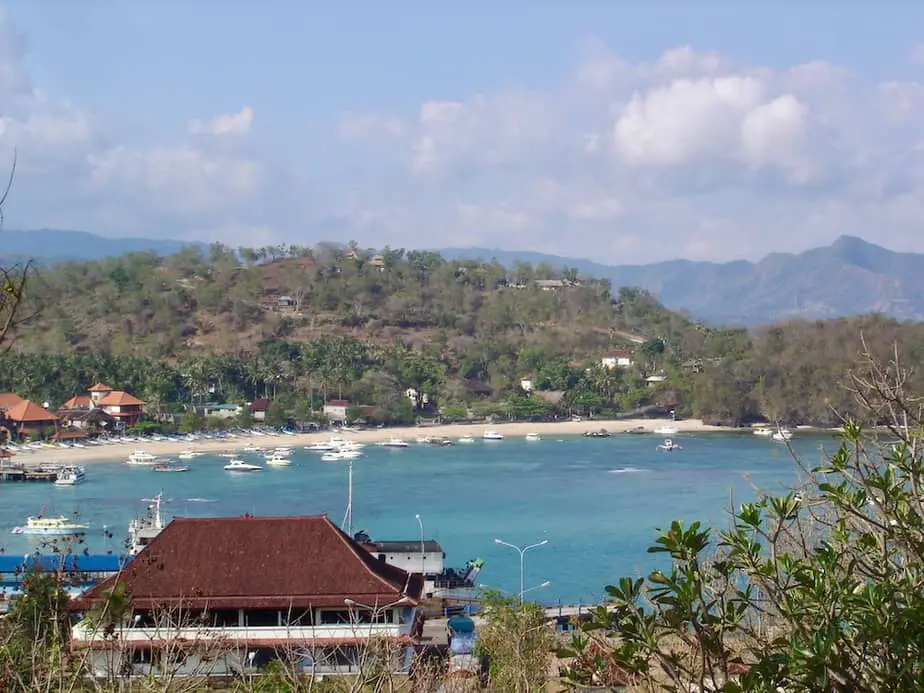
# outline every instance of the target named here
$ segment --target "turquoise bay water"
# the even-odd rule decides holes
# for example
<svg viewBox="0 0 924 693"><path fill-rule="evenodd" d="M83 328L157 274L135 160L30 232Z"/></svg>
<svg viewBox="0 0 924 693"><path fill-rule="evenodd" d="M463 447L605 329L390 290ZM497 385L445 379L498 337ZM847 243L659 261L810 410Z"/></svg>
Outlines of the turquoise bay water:
<svg viewBox="0 0 924 693"><path fill-rule="evenodd" d="M526 554L526 588L551 580L551 586L529 595L545 603L599 602L606 586L621 576L648 572L664 559L645 553L655 537L655 527L666 527L672 519L724 522L732 493L736 504L753 497L752 487L776 491L796 480L796 467L786 447L749 434L677 435L683 450L666 454L655 449L660 439L647 435L618 435L607 439L547 438L535 443L512 439L447 447L413 446L403 450L366 446L366 456L354 462L354 531L365 529L374 539L419 540L416 514L421 514L426 538L439 540L447 554L447 565L461 567L469 558L482 557L487 563L478 581L514 593L519 587L519 558L514 550L494 544L494 537L522 546L547 539L549 543ZM88 482L72 488L35 483L0 484L0 547L9 555L35 550L35 540L8 532L45 506L45 514L76 514L92 526L86 537L90 552L121 551L129 521L145 509L144 499L164 490L163 517L326 514L339 525L345 513L348 469L343 462L321 462L317 453L297 451L289 468L268 468L250 475L224 472L225 457L199 457L188 473L164 474L118 461L87 464ZM809 465L820 459L820 446L831 450L836 443L831 436L797 436L792 445ZM262 456L242 454L242 458L262 464ZM109 527L115 537L107 539L102 528Z"/></svg>

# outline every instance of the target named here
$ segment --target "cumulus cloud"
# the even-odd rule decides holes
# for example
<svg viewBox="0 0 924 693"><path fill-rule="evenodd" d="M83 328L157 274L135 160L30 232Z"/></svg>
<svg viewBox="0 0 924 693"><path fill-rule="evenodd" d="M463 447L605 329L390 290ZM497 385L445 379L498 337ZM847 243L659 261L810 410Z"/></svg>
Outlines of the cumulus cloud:
<svg viewBox="0 0 924 693"><path fill-rule="evenodd" d="M206 138L185 139L184 132L160 144L139 146L130 142L113 142L95 114L36 88L25 67L26 42L5 13L0 14L0 172L4 161L11 161L14 147L18 153L17 180L7 208L7 224L22 227L53 226L123 234L164 234L163 230L181 236L204 229L263 228L252 212L268 175L263 164L244 148ZM237 112L190 124L191 135L247 135L255 115L249 105Z"/></svg>
<svg viewBox="0 0 924 693"><path fill-rule="evenodd" d="M506 90L441 101L422 101L416 119L396 120L396 115L366 115L364 133L352 133L353 144L390 142L412 188L415 180L429 184L444 206L442 228L463 238L480 237L500 246L533 248L562 253L599 254L578 248L602 248L610 260L641 261L684 255L699 259L753 258L772 251L792 251L830 242L842 233L854 233L894 248L924 250L924 240L913 220L924 193L924 172L919 161L909 162L908 151L924 148L924 84L912 81L868 81L844 68L820 60L779 69L739 63L733 57L683 46L669 49L653 62L631 63L598 42L590 45L568 79L543 91ZM389 118L390 128L376 127L377 118Z"/></svg>
<svg viewBox="0 0 924 693"><path fill-rule="evenodd" d="M190 123L189 129L192 134L203 134L219 136L230 135L244 135L249 133L254 119L254 112L251 106L244 106L241 110L235 113L219 115L209 120L193 119Z"/></svg>

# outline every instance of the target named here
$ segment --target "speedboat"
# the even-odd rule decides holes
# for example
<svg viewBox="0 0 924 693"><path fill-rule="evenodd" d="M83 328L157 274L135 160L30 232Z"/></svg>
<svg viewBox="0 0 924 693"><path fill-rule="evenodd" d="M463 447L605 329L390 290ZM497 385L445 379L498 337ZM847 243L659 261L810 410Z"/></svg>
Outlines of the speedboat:
<svg viewBox="0 0 924 693"><path fill-rule="evenodd" d="M187 459L194 459L202 455L203 453L195 451L189 450L182 450L178 455L178 459L186 460Z"/></svg>
<svg viewBox="0 0 924 693"><path fill-rule="evenodd" d="M232 459L228 464L223 467L224 470L234 472L253 472L262 470L262 466L247 463L239 459Z"/></svg>
<svg viewBox="0 0 924 693"><path fill-rule="evenodd" d="M461 444L470 444L475 442L475 439L471 436L468 435L458 438L457 442Z"/></svg>
<svg viewBox="0 0 924 693"><path fill-rule="evenodd" d="M291 460L287 456L277 453L267 458L266 463L269 466L275 466L279 467L291 465Z"/></svg>
<svg viewBox="0 0 924 693"><path fill-rule="evenodd" d="M492 430L484 431L482 438L487 441L496 441L503 440L504 436L500 433Z"/></svg>
<svg viewBox="0 0 924 693"><path fill-rule="evenodd" d="M318 452L328 452L336 449L336 447L333 443L329 442L322 442L324 441L314 443L304 446L305 451Z"/></svg>
<svg viewBox="0 0 924 693"><path fill-rule="evenodd" d="M669 452L682 449L682 447L671 439L667 438L661 443L657 447L658 450Z"/></svg>
<svg viewBox="0 0 924 693"><path fill-rule="evenodd" d="M189 465L178 464L167 461L154 463L153 471L158 472L185 472L189 471L190 467Z"/></svg>
<svg viewBox="0 0 924 693"><path fill-rule="evenodd" d="M127 463L131 465L150 466L156 463L157 457L143 450L136 450L130 454Z"/></svg>
<svg viewBox="0 0 924 693"><path fill-rule="evenodd" d="M537 442L541 441L541 436L536 433L530 433L525 436L525 440L528 442Z"/></svg>
<svg viewBox="0 0 924 693"><path fill-rule="evenodd" d="M793 436L792 432L785 428L780 428L772 434L772 438L774 441L781 442L789 441Z"/></svg>
<svg viewBox="0 0 924 693"><path fill-rule="evenodd" d="M674 435L678 433L678 429L676 426L665 424L654 429L654 433L661 435L669 436Z"/></svg>
<svg viewBox="0 0 924 693"><path fill-rule="evenodd" d="M89 525L73 522L64 516L52 517L40 517L28 517L25 525L12 530L12 534L45 535L67 536L85 534Z"/></svg>
<svg viewBox="0 0 924 693"><path fill-rule="evenodd" d="M386 441L379 442L378 445L382 447L399 448L405 448L409 447L408 443L402 439L394 437Z"/></svg>
<svg viewBox="0 0 924 693"><path fill-rule="evenodd" d="M58 486L71 486L83 483L86 479L86 475L85 468L81 466L67 466L60 470L54 483Z"/></svg>

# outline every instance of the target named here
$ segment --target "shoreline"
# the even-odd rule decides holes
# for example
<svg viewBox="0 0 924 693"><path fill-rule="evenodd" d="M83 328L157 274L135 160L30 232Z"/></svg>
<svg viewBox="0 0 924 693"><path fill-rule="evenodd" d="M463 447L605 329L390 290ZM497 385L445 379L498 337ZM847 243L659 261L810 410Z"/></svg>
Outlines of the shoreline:
<svg viewBox="0 0 924 693"><path fill-rule="evenodd" d="M399 437L414 446L417 437L447 438L455 442L460 436L469 435L478 440L486 430L497 431L507 438L522 439L528 434L536 433L543 437L562 436L581 436L586 432L604 429L613 434L623 434L630 429L644 428L647 435L657 435L653 430L661 426L670 425L678 429L676 435L695 433L742 433L750 429L706 425L698 419L687 419L675 421L644 419L628 419L617 421L603 421L513 422L490 424L443 424L427 426L410 426L369 429L355 432L335 430L291 434L269 433L216 439L165 441L147 440L81 448L44 448L32 451L17 451L12 459L12 463L36 464L40 463L83 464L126 460L131 452L141 449L163 458L175 458L181 451L188 450L203 453L235 452L250 445L257 445L264 448L286 445L296 448L338 437L357 442L372 444Z"/></svg>

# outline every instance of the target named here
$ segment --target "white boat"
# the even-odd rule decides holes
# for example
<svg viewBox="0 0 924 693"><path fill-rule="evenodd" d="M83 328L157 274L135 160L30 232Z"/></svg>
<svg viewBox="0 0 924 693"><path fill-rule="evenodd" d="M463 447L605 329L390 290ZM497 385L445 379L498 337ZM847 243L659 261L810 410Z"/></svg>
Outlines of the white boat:
<svg viewBox="0 0 924 693"><path fill-rule="evenodd" d="M336 446L330 442L322 442L324 441L314 443L304 446L305 451L318 452L328 452L336 449Z"/></svg>
<svg viewBox="0 0 924 693"><path fill-rule="evenodd" d="M182 459L185 460L190 459L194 459L201 456L203 453L195 451L189 450L182 450L178 455L178 459Z"/></svg>
<svg viewBox="0 0 924 693"><path fill-rule="evenodd" d="M343 461L357 459L362 456L362 453L356 450L341 450L337 451L332 451L321 454L321 461Z"/></svg>
<svg viewBox="0 0 924 693"><path fill-rule="evenodd" d="M682 449L682 447L671 439L667 438L661 443L657 447L658 450L669 452Z"/></svg>
<svg viewBox="0 0 924 693"><path fill-rule="evenodd" d="M525 436L525 440L528 442L536 442L541 441L541 436L536 433L530 433Z"/></svg>
<svg viewBox="0 0 924 693"><path fill-rule="evenodd" d="M654 429L654 433L659 435L670 436L678 434L678 429L676 426L665 424Z"/></svg>
<svg viewBox="0 0 924 693"><path fill-rule="evenodd" d="M247 463L239 459L232 459L228 464L223 467L224 470L234 472L253 472L262 470L262 466Z"/></svg>
<svg viewBox="0 0 924 693"><path fill-rule="evenodd" d="M504 439L504 436L500 433L492 430L484 431L483 437L482 435L483 440L498 441Z"/></svg>
<svg viewBox="0 0 924 693"><path fill-rule="evenodd" d="M781 442L789 441L793 436L792 432L785 428L780 428L772 434L772 438L774 441Z"/></svg>
<svg viewBox="0 0 924 693"><path fill-rule="evenodd" d="M291 455L293 450L291 446L279 446L274 449L274 454L285 455Z"/></svg>
<svg viewBox="0 0 924 693"><path fill-rule="evenodd" d="M155 464L157 457L143 450L137 450L130 454L127 463L131 465L138 465L149 466Z"/></svg>
<svg viewBox="0 0 924 693"><path fill-rule="evenodd" d="M758 426L753 429L753 434L759 436L763 436L767 437L772 436L773 430L766 426Z"/></svg>
<svg viewBox="0 0 924 693"><path fill-rule="evenodd" d="M382 447L399 448L405 448L409 447L408 443L402 439L394 437L386 441L382 441L377 444Z"/></svg>
<svg viewBox="0 0 924 693"><path fill-rule="evenodd" d="M420 436L416 437L415 442L419 444L428 444L432 441L430 436Z"/></svg>
<svg viewBox="0 0 924 693"><path fill-rule="evenodd" d="M160 514L160 508L162 493L158 493L153 499L143 499L150 501L145 517L137 517L130 522L128 529L128 537L129 555L133 556L138 554L150 541L160 533L164 526Z"/></svg>
<svg viewBox="0 0 924 693"><path fill-rule="evenodd" d="M471 436L466 435L461 437L457 439L457 442L461 444L470 444L475 442L475 439Z"/></svg>
<svg viewBox="0 0 924 693"><path fill-rule="evenodd" d="M89 525L73 522L64 516L52 517L40 517L28 517L26 525L14 528L11 533L15 534L68 536L73 535L81 535L85 533Z"/></svg>
<svg viewBox="0 0 924 693"><path fill-rule="evenodd" d="M262 448L258 446L254 445L250 444L252 445L248 445L241 450L244 452L261 452Z"/></svg>
<svg viewBox="0 0 924 693"><path fill-rule="evenodd" d="M60 470L54 483L58 486L71 486L83 483L86 479L86 474L84 466L67 466Z"/></svg>
<svg viewBox="0 0 924 693"><path fill-rule="evenodd" d="M279 467L291 465L291 460L287 456L279 454L275 454L267 458L266 464L270 466L275 466Z"/></svg>

